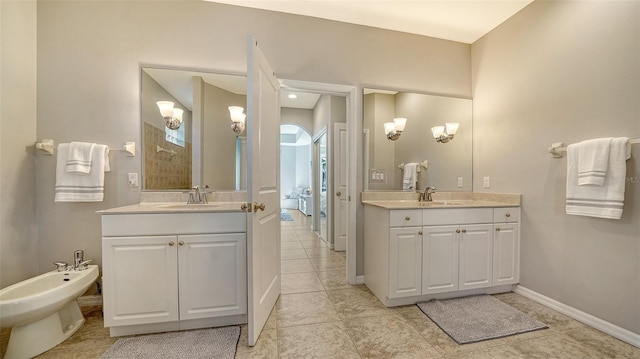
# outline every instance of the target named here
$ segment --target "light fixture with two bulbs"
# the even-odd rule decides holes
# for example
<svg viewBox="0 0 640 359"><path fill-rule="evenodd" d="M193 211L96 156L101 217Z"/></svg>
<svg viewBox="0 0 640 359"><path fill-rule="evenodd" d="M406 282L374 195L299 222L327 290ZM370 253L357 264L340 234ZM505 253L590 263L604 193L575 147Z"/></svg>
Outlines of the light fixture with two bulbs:
<svg viewBox="0 0 640 359"><path fill-rule="evenodd" d="M230 117L232 122L231 127L234 133L239 135L243 132L245 128L245 124L246 114L243 114L244 108L239 106L229 106L228 108L230 113Z"/></svg>
<svg viewBox="0 0 640 359"><path fill-rule="evenodd" d="M457 132L459 127L459 123L446 123L445 126L436 126L431 128L432 133L437 142L446 143L450 141L454 136Z"/></svg>
<svg viewBox="0 0 640 359"><path fill-rule="evenodd" d="M387 139L393 141L397 140L400 136L405 127L407 120L406 118L394 118L392 122L388 122L384 123L384 128Z"/></svg>
<svg viewBox="0 0 640 359"><path fill-rule="evenodd" d="M181 126L183 119L182 120L183 110L178 108L174 108L174 103L170 101L159 101L156 103L162 116L165 120L166 127L172 130L177 130Z"/></svg>

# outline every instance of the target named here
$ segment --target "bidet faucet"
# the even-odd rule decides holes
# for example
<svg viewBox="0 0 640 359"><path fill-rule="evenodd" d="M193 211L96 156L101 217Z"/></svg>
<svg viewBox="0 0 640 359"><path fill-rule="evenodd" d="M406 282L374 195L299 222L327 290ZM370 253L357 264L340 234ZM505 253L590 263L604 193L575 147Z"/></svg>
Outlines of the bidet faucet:
<svg viewBox="0 0 640 359"><path fill-rule="evenodd" d="M79 269L81 264L84 260L84 251L82 250L77 250L75 251L74 252L74 264L73 268L74 270L78 270Z"/></svg>
<svg viewBox="0 0 640 359"><path fill-rule="evenodd" d="M420 194L419 200L420 202L425 201L432 201L432 193L435 193L436 188L429 186L425 188L425 190L421 193Z"/></svg>

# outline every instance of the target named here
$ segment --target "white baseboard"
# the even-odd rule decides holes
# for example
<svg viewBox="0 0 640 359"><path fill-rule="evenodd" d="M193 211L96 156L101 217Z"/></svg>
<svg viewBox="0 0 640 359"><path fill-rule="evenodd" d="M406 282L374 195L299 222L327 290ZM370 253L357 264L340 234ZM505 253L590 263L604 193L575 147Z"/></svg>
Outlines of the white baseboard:
<svg viewBox="0 0 640 359"><path fill-rule="evenodd" d="M518 285L515 287L514 292L568 316L623 341L640 348L640 335L584 312L524 287Z"/></svg>

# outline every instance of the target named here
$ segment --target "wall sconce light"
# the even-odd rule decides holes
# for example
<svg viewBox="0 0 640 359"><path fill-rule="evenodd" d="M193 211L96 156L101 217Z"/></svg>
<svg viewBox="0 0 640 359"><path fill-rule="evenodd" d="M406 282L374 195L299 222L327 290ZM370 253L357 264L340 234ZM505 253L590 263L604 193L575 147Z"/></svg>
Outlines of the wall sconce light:
<svg viewBox="0 0 640 359"><path fill-rule="evenodd" d="M232 123L231 126L233 132L239 135L244 131L245 127L245 122L246 114L243 114L244 108L239 106L228 106Z"/></svg>
<svg viewBox="0 0 640 359"><path fill-rule="evenodd" d="M407 119L405 118L394 118L392 122L384 123L384 128L387 139L393 141L397 140L400 136L405 127Z"/></svg>
<svg viewBox="0 0 640 359"><path fill-rule="evenodd" d="M178 108L174 108L174 103L170 101L158 101L157 105L163 118L165 119L165 123L166 127L172 130L177 130L181 126L182 120L183 110Z"/></svg>
<svg viewBox="0 0 640 359"><path fill-rule="evenodd" d="M454 136L457 132L459 127L459 123L446 123L445 126L440 126L432 127L432 131L433 135L437 142L446 143L450 141Z"/></svg>

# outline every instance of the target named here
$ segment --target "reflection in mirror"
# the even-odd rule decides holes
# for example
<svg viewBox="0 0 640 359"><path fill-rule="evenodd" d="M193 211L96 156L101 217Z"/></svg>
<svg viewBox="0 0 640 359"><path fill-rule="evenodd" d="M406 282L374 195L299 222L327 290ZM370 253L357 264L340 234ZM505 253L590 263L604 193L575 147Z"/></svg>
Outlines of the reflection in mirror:
<svg viewBox="0 0 640 359"><path fill-rule="evenodd" d="M426 162L427 167L417 166L420 171L417 175L416 184L410 190L423 190L428 186L433 186L439 191L472 191L472 100L464 99L384 90L364 89L364 138L365 190L403 190L403 182L408 183L403 174L402 164ZM431 128L437 126L445 126L445 123L459 123L459 127L453 139L446 143L439 143L434 138ZM394 141L388 140L383 123L392 122L394 118L406 118L407 122L399 138Z"/></svg>
<svg viewBox="0 0 640 359"><path fill-rule="evenodd" d="M246 107L246 80L244 76L151 68L141 68L141 107L143 154L143 190L184 190L196 185L215 191L246 190L246 139L244 131L237 135L233 129L228 106ZM172 101L175 108L183 110L181 126L174 130L167 127L165 118L161 114L157 105L157 101Z"/></svg>

